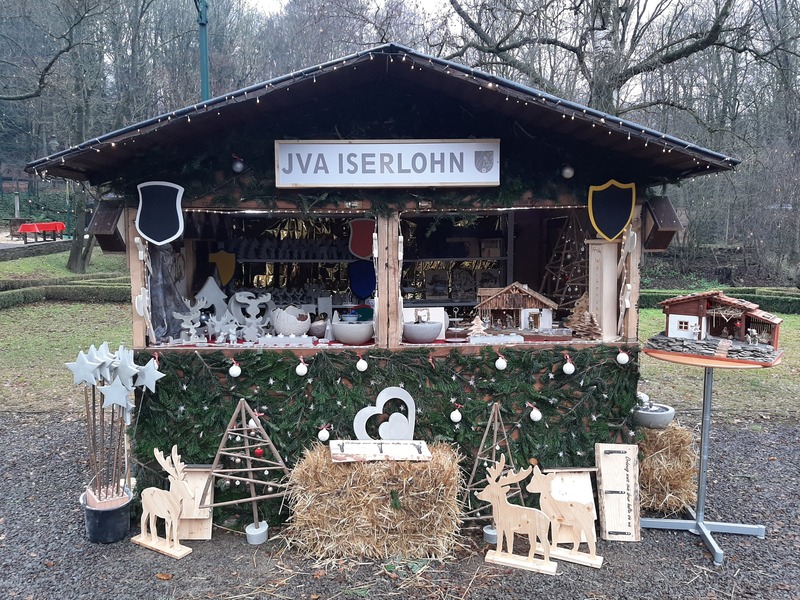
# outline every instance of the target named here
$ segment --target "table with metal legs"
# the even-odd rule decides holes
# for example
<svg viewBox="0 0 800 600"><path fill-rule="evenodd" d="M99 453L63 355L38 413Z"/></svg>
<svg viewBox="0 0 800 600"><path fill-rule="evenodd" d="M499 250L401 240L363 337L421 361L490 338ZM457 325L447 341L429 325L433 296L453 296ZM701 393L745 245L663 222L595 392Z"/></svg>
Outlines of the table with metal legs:
<svg viewBox="0 0 800 600"><path fill-rule="evenodd" d="M724 557L724 552L714 538L712 533L725 533L755 536L761 539L765 538L765 527L761 525L753 525L705 521L705 505L707 486L707 476L709 441L711 418L711 403L713 388L713 368L706 365L704 378L701 434L699 456L699 465L697 503L696 511L688 511L692 519L652 518L642 518L640 522L642 527L651 528L688 531L701 537L712 554L715 565L722 565Z"/></svg>

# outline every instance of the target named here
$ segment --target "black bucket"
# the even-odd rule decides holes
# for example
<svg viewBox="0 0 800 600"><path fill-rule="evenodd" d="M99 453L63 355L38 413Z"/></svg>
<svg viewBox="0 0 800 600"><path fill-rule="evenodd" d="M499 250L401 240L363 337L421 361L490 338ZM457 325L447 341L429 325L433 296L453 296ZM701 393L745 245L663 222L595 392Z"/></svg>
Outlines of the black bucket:
<svg viewBox="0 0 800 600"><path fill-rule="evenodd" d="M128 535L130 528L130 508L132 495L130 491L126 491L128 498L124 504L113 508L95 508L87 506L86 501L87 491L80 495L80 502L84 510L85 527L88 540L95 543L113 543L121 540Z"/></svg>

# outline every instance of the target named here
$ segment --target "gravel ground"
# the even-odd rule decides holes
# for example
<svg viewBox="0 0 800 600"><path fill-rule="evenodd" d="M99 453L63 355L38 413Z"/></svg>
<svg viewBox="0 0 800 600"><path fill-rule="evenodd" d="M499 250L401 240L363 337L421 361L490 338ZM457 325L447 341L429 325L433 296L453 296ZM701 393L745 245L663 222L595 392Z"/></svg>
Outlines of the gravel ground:
<svg viewBox="0 0 800 600"><path fill-rule="evenodd" d="M470 599L547 597L556 599L735 598L800 598L800 471L797 447L800 425L783 423L713 424L706 520L765 524L766 539L726 534L715 535L726 554L723 566L716 567L701 541L690 533L643 529L641 543L598 542L598 553L606 559L600 570L560 562L556 577L486 565L482 559L487 547L477 538L467 536L452 560L386 564L349 561L320 565L283 551L275 540L261 546L248 546L243 535L216 528L212 540L187 542L194 552L178 562L125 541L106 545L88 543L78 499L86 476L83 422L70 417L0 413L0 445L4 450L0 474L0 597L38 600L82 598L156 600L164 598L291 599L408 598ZM139 533L135 523L130 534Z"/></svg>

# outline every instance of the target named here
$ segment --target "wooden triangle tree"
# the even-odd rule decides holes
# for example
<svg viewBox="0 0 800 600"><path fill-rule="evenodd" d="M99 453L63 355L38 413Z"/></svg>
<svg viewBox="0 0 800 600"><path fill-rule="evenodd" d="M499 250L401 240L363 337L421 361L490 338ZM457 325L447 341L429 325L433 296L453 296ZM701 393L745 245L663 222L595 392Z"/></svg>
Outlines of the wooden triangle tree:
<svg viewBox="0 0 800 600"><path fill-rule="evenodd" d="M505 453L507 457L506 465L508 470L515 470L510 444L506 428L501 415L501 407L499 402L494 402L491 407L491 411L466 488L466 493L463 504L462 511L464 521L476 521L489 520L489 517L485 515L488 504L478 502L475 497L476 493L484 488L486 483L486 467L500 463L498 454ZM522 491L519 483L514 483L507 495L508 500L522 496Z"/></svg>
<svg viewBox="0 0 800 600"><path fill-rule="evenodd" d="M236 485L246 484L249 489L249 497L210 504L203 507L216 507L251 502L255 526L260 522L257 503L261 500L283 497L287 490L289 471L276 448L261 424L259 417L242 397L239 402L228 424L215 457L210 476L206 483L202 497L205 498L210 486L214 484L217 478L230 482Z"/></svg>
<svg viewBox="0 0 800 600"><path fill-rule="evenodd" d="M588 262L586 244L587 235L574 209L569 213L564 224L561 229L549 261L545 267L545 272L539 292L558 304L559 309L571 309L574 303L588 288Z"/></svg>

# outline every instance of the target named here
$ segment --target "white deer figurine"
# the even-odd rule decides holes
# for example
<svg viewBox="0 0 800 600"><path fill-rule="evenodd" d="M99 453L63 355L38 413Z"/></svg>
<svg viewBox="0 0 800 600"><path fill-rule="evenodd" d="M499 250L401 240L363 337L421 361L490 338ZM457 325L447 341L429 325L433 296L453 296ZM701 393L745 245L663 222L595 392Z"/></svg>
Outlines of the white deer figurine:
<svg viewBox="0 0 800 600"><path fill-rule="evenodd" d="M513 469L506 475L502 475L505 465L505 456L501 455L499 463L487 467L487 486L476 495L478 499L491 503L497 532L496 555L502 554L503 540L505 539L509 555L513 555L514 533L524 534L528 536L530 548L526 562L533 562L538 540L543 550L544 563L550 564L550 543L548 537L550 521L545 513L536 509L509 503L507 497L510 485L527 478L531 471L529 467L517 473ZM487 561L498 562L493 560L487 554ZM521 563L512 566L524 566Z"/></svg>
<svg viewBox="0 0 800 600"><path fill-rule="evenodd" d="M540 506L543 512L549 517L552 527L552 538L554 547L559 537L559 531L561 527L571 527L573 544L571 551L574 555L577 551L584 535L589 548L589 557L593 560L596 556L596 535L594 523L594 504L585 502L558 500L552 497L552 483L556 473L543 474L537 465L533 469L533 476L526 487L527 492L540 493Z"/></svg>
<svg viewBox="0 0 800 600"><path fill-rule="evenodd" d="M169 475L169 491L154 487L146 488L141 495L142 506L141 533L131 541L179 559L192 550L181 545L179 538L179 521L183 512L184 502L192 502L194 494L185 481L185 464L183 464L176 445L172 447L171 458L165 458L163 453L158 449L154 449L155 458ZM158 517L165 520L165 539L159 538L156 526ZM148 520L149 521L149 537L147 531Z"/></svg>

